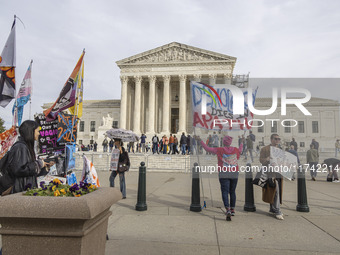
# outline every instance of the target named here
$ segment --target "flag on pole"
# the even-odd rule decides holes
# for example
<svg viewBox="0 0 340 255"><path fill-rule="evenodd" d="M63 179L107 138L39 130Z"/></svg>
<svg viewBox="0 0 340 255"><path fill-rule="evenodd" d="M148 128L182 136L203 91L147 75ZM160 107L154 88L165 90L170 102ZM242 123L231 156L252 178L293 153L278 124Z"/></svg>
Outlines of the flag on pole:
<svg viewBox="0 0 340 255"><path fill-rule="evenodd" d="M16 51L15 28L15 22L16 18L15 16L11 31L0 57L0 104L4 109L8 105L13 98L15 98L15 68Z"/></svg>
<svg viewBox="0 0 340 255"><path fill-rule="evenodd" d="M69 110L72 115L77 115L79 119L80 118L82 117L83 101L83 90L84 72L84 61L83 59L81 70L77 76L76 80L75 81L75 85L77 88L76 96L76 100L75 105L69 108Z"/></svg>
<svg viewBox="0 0 340 255"><path fill-rule="evenodd" d="M31 73L33 60L31 60L30 64L22 82L21 85L20 89L17 95L16 100L13 106L12 113L14 117L14 121L13 121L15 125L20 126L21 124L23 113L23 109L24 107L31 98L32 88Z"/></svg>
<svg viewBox="0 0 340 255"><path fill-rule="evenodd" d="M64 86L58 98L54 104L48 109L44 111L45 116L47 121L51 121L55 119L58 115L59 112L68 108L74 105L75 104L75 100L76 88L75 81L79 73L85 52L84 50L76 65L72 73L64 85Z"/></svg>
<svg viewBox="0 0 340 255"><path fill-rule="evenodd" d="M84 155L83 158L84 161L82 174L81 181L85 183L87 183L100 187L98 176L94 166L92 162Z"/></svg>

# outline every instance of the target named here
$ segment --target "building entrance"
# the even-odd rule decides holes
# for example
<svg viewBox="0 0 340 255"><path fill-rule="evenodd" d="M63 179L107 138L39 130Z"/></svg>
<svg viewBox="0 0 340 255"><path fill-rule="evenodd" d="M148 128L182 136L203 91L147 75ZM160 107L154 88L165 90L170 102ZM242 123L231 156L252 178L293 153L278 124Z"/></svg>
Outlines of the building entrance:
<svg viewBox="0 0 340 255"><path fill-rule="evenodd" d="M176 134L178 132L179 126L179 108L172 108L171 111L171 133Z"/></svg>

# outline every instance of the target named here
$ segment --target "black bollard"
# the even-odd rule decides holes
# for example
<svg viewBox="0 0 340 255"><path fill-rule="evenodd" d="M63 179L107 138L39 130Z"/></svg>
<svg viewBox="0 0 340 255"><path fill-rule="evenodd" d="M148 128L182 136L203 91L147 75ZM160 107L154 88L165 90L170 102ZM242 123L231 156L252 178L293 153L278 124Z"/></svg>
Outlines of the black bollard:
<svg viewBox="0 0 340 255"><path fill-rule="evenodd" d="M253 175L251 169L251 165L249 162L247 165L245 176L245 198L244 211L253 212L257 211L256 210L256 207L254 203L254 196L252 180L253 180Z"/></svg>
<svg viewBox="0 0 340 255"><path fill-rule="evenodd" d="M296 210L300 212L309 212L309 208L307 198L306 184L305 177L305 172L301 166L300 166L298 171L297 189L298 201L298 205L296 206Z"/></svg>
<svg viewBox="0 0 340 255"><path fill-rule="evenodd" d="M200 175L198 170L196 170L196 166L199 164L195 163L194 162L194 166L192 170L192 189L191 200L190 211L196 212L200 212L202 210L200 202L200 185L199 187L200 181Z"/></svg>
<svg viewBox="0 0 340 255"><path fill-rule="evenodd" d="M141 162L141 164L139 168L139 177L138 188L137 203L135 209L138 211L143 211L147 210L146 197L146 170L145 163L143 162Z"/></svg>

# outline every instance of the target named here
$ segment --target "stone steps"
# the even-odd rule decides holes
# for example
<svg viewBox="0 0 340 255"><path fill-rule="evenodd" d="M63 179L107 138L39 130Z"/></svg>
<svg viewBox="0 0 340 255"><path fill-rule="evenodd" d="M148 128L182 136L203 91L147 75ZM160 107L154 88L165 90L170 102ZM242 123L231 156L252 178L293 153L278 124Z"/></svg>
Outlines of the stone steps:
<svg viewBox="0 0 340 255"><path fill-rule="evenodd" d="M131 165L131 171L138 171L141 162L145 162L145 167L146 165L148 171L161 171L168 172L166 171L186 172L193 166L196 161L200 165L208 165L217 166L217 157L214 155L208 155L204 154L197 157L197 155L180 155L156 154L158 155L137 153L135 154L131 153L129 154ZM94 152L78 152L75 154L76 160L76 170L82 170L83 166L83 162L82 157L84 154L93 163L97 171L109 171L110 157L110 153ZM334 153L320 153L320 158L319 163L322 163L324 159L334 157ZM306 164L306 158L305 153L301 153L299 156L301 164ZM238 163L241 165L245 165L247 162L242 155ZM259 164L258 158L260 157L254 155L254 166Z"/></svg>

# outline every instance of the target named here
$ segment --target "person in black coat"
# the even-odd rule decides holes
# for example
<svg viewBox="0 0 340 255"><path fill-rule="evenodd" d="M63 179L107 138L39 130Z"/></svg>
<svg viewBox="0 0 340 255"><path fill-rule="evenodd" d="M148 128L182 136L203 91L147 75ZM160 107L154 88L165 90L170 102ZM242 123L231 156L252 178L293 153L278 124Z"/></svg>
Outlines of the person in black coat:
<svg viewBox="0 0 340 255"><path fill-rule="evenodd" d="M10 150L9 159L9 175L13 178L14 182L13 188L11 193L16 193L21 192L28 188L37 188L37 177L41 172L44 167L49 166L55 163L48 163L40 159L37 160L34 149L34 141L38 141L40 128L37 122L30 120L25 120L21 125L19 129L19 135L20 133L19 141L14 144Z"/></svg>
<svg viewBox="0 0 340 255"><path fill-rule="evenodd" d="M181 146L182 155L185 155L186 154L187 138L185 135L185 133L183 132L180 139L180 148Z"/></svg>
<svg viewBox="0 0 340 255"><path fill-rule="evenodd" d="M117 169L114 170L113 169L109 178L110 183L110 187L115 187L115 185L114 181L117 175L118 174L119 174L120 188L120 190L122 194L122 198L125 199L126 197L126 190L125 175L125 171L128 171L130 167L130 162L129 158L128 153L123 146L122 140L118 139L114 139L115 141L115 147L120 150L119 154L118 165Z"/></svg>

